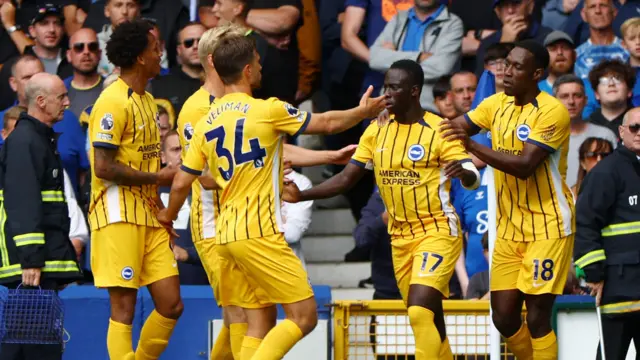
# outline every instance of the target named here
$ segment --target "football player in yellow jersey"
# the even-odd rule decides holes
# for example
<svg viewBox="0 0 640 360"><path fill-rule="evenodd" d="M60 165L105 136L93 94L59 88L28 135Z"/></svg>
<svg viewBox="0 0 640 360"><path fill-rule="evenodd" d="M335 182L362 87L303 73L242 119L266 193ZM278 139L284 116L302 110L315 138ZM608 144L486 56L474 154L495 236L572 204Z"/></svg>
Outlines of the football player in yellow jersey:
<svg viewBox="0 0 640 360"><path fill-rule="evenodd" d="M265 101L250 97L253 89L260 85L260 66L254 43L251 38L230 33L234 26L219 27L218 43L213 55L214 66L225 87L225 96L216 100L208 119L198 123L182 168L174 180L168 208L158 218L169 226L187 195L190 185L208 164L217 185L222 189L219 201L219 215L216 219L215 251L225 264L220 266L221 305L237 305L243 308L248 320L248 329L242 345L241 359L279 360L305 335L312 331L317 321L316 303L306 274L299 260L289 248L283 236L280 210L281 198L283 141L286 134L340 132L356 125L364 118L377 115L386 106L385 96L369 100L370 88L363 99L362 105L355 109L311 115L274 98ZM249 296L238 297L223 290L230 286L246 286L250 291ZM276 312L275 306L278 302L285 309L286 319L274 327ZM240 277L242 282L228 283Z"/></svg>
<svg viewBox="0 0 640 360"><path fill-rule="evenodd" d="M157 123L157 109L152 96L144 91L148 81L160 72L160 53L157 40L151 32L152 26L145 19L122 23L116 28L107 44L107 56L112 63L121 68L121 76L102 93L95 103L89 122L91 149L92 190L89 217L91 228L91 263L97 287L109 289L111 311L107 339L109 357L114 360L130 360L157 359L164 350L183 308L180 293L177 266L170 248L170 236L155 216L162 205L158 193L158 185L169 185L176 171L176 165L160 169L160 133ZM156 308L145 321L137 348L134 355L131 332L138 288L147 285Z"/></svg>
<svg viewBox="0 0 640 360"><path fill-rule="evenodd" d="M450 177L459 177L466 188L476 188L479 184L479 174L461 143L457 141L445 141L441 139L438 126L442 118L422 110L419 101L425 75L419 64L411 60L401 60L393 63L385 76L384 89L392 99L389 109L391 121L382 127L374 122L367 128L351 161L342 172L314 188L299 193L295 187L290 195L293 202L332 197L349 189L369 170L374 170L377 185L389 216L388 230L391 236L392 253L395 274L402 297L408 308L408 314L415 338L417 360L435 359L452 359L452 353L446 335L442 299L449 296L449 283L462 248L462 237L458 217L449 201ZM290 191L288 184L286 193Z"/></svg>
<svg viewBox="0 0 640 360"><path fill-rule="evenodd" d="M575 227L573 202L571 192L565 181L570 130L570 117L564 105L553 97L539 90L537 85L549 63L549 55L545 48L534 41L526 40L517 44L507 57L504 82L505 92L488 97L474 110L451 121L444 121L442 127L445 139L462 139L467 149L480 159L496 169L495 182L497 198L497 237L493 254L490 276L491 301L494 323L518 359L557 359L557 341L551 326L552 309L556 295L561 294L570 269ZM469 136L477 132L482 128L492 131L492 149L469 140ZM527 308L527 325L522 324L521 315L523 300Z"/></svg>

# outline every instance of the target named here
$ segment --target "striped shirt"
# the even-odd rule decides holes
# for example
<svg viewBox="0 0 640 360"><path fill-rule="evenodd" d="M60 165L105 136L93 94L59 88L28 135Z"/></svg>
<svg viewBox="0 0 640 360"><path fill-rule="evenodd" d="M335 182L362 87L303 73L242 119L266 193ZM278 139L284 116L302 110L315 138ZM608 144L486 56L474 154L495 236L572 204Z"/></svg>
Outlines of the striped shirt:
<svg viewBox="0 0 640 360"><path fill-rule="evenodd" d="M593 45L590 39L576 49L576 62L574 66L575 74L582 79L588 79L588 76L591 69L601 62L607 60L619 59L623 62L627 62L629 58L629 54L622 46L620 38L616 37L611 45Z"/></svg>

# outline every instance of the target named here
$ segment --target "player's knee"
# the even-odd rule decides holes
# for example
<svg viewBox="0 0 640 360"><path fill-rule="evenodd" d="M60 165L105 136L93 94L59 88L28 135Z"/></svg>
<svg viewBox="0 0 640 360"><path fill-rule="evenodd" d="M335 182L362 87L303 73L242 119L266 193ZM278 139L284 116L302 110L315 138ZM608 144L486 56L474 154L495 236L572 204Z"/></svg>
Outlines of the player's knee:
<svg viewBox="0 0 640 360"><path fill-rule="evenodd" d="M156 310L163 316L170 319L178 319L182 314L184 307L182 300L179 297L177 300L169 304L165 304L158 306Z"/></svg>
<svg viewBox="0 0 640 360"><path fill-rule="evenodd" d="M229 323L247 323L247 317L243 309L237 306L228 306L224 308L225 315Z"/></svg>
<svg viewBox="0 0 640 360"><path fill-rule="evenodd" d="M531 308L533 309L528 309L526 317L529 330L533 337L541 337L547 334L551 331L551 323L550 314L546 311L542 311L539 309Z"/></svg>
<svg viewBox="0 0 640 360"><path fill-rule="evenodd" d="M315 329L318 320L317 317L317 312L315 308L305 308L304 310L299 312L289 319L297 325L305 336Z"/></svg>
<svg viewBox="0 0 640 360"><path fill-rule="evenodd" d="M500 333L507 337L508 337L517 332L521 325L521 321L519 317L514 318L506 312L497 311L493 308L492 319L494 324Z"/></svg>

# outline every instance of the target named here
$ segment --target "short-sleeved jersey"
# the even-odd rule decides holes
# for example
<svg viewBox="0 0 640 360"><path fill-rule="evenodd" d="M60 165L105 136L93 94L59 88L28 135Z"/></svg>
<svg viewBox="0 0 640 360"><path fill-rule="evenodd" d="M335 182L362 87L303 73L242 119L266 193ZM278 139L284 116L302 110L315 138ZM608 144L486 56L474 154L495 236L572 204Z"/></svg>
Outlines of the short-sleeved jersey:
<svg viewBox="0 0 640 360"><path fill-rule="evenodd" d="M459 236L459 221L453 207L450 203L450 181L444 174L443 166L451 161L466 160L471 161L461 142L457 141L444 141L441 137L439 129L440 117L427 112L423 119L411 125L401 124L392 120L381 128L375 121L370 125L362 136L351 163L374 171L377 185L389 216L388 231L392 238L409 239L423 237L432 232L445 233L454 236Z"/></svg>
<svg viewBox="0 0 640 360"><path fill-rule="evenodd" d="M284 139L287 134L293 135L303 132L310 120L311 115L275 98L260 100L243 93L233 93L215 100L208 118L198 123L181 169L199 176L208 164L210 171L221 190L219 201L219 215L216 219L216 244L224 244L239 240L263 237L283 232L281 212L282 156Z"/></svg>
<svg viewBox="0 0 640 360"><path fill-rule="evenodd" d="M515 105L513 97L500 93L487 98L475 109L464 116L472 126L490 130L493 150L514 155L521 155L526 141L550 152L548 158L538 166L533 175L526 179L521 179L501 171L496 171L495 180L497 199L497 237L501 239L526 242L544 239L557 239L571 235L575 228L574 216L575 212L571 192L565 181L570 131L570 119L567 109L556 99L543 91L532 102L523 106Z"/></svg>
<svg viewBox="0 0 640 360"><path fill-rule="evenodd" d="M217 199L218 191L205 190L197 179L192 185L192 191L191 214L190 219L192 232L199 235L198 237L194 236L194 240L206 239L215 237L215 218L217 215L214 203ZM191 140L194 134L195 127L200 120L207 117L214 100L214 96L209 93L202 87L188 98L182 106L177 122L177 129L182 150L182 158L184 161Z"/></svg>
<svg viewBox="0 0 640 360"><path fill-rule="evenodd" d="M103 91L93 107L89 121L90 140L92 145L90 150L92 177L92 186L89 219L92 231L110 224L122 222L155 227L161 227L155 216L158 210L156 202L158 191L157 185L153 184L137 186L129 186L121 185L98 178L95 174L94 151L99 147L118 150L115 161L139 171L154 173L160 171L160 133L158 125L158 112L153 98L148 92L143 95L136 94L123 80L119 79Z"/></svg>

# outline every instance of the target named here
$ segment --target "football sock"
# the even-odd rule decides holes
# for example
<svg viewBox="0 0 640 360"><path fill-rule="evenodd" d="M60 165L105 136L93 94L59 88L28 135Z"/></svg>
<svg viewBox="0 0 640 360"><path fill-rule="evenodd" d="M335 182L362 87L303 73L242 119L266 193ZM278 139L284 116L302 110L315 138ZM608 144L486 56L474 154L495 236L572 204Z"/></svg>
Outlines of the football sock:
<svg viewBox="0 0 640 360"><path fill-rule="evenodd" d="M303 334L300 328L293 321L286 319L269 331L254 355L253 360L280 360L297 342L303 338Z"/></svg>
<svg viewBox="0 0 640 360"><path fill-rule="evenodd" d="M558 355L557 340L555 334L552 329L552 331L544 336L540 338L532 338L533 358L537 360L558 360Z"/></svg>
<svg viewBox="0 0 640 360"><path fill-rule="evenodd" d="M241 360L240 354L243 346L243 343L248 326L247 323L231 323L230 326L230 340L231 350L233 354L233 358L236 360Z"/></svg>
<svg viewBox="0 0 640 360"><path fill-rule="evenodd" d="M517 359L522 360L533 360L533 352L531 336L527 325L523 322L520 329L512 336L505 339L509 350L515 355Z"/></svg>
<svg viewBox="0 0 640 360"><path fill-rule="evenodd" d="M210 360L214 360L218 359L225 360L232 360L233 357L230 340L230 332L228 326L223 326L220 332L217 337L213 347L211 351L211 355Z"/></svg>
<svg viewBox="0 0 640 360"><path fill-rule="evenodd" d="M142 328L141 333L135 355L136 360L153 360L158 359L168 344L168 341L176 324L177 320L166 318L161 315L155 310L149 315Z"/></svg>
<svg viewBox="0 0 640 360"><path fill-rule="evenodd" d="M440 334L434 322L434 314L431 310L418 306L410 306L408 309L409 320L415 337L415 360L436 360L440 358L442 344L444 345L441 339Z"/></svg>
<svg viewBox="0 0 640 360"><path fill-rule="evenodd" d="M109 318L109 324L107 336L107 345L109 358L115 360L134 360L135 357L132 345L132 325L128 325L117 322Z"/></svg>
<svg viewBox="0 0 640 360"><path fill-rule="evenodd" d="M263 339L254 338L254 337L245 336L243 340L240 354L240 358L235 360L249 360L253 359L254 355L259 347Z"/></svg>

